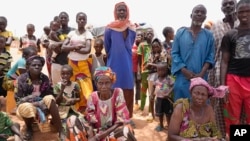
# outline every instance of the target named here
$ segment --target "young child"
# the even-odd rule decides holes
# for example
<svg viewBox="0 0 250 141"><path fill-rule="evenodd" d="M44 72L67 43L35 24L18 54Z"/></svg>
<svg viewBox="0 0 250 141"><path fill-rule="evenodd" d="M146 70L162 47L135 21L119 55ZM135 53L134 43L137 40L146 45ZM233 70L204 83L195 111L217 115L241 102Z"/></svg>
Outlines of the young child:
<svg viewBox="0 0 250 141"><path fill-rule="evenodd" d="M40 40L42 47L47 48L48 46L49 40L48 36L50 32L51 31L50 26L44 26L43 29L43 33L40 38Z"/></svg>
<svg viewBox="0 0 250 141"><path fill-rule="evenodd" d="M48 36L50 44L57 43L61 42L62 43L64 42L60 40L58 31L60 28L60 23L59 25L58 21L51 21L50 24L50 28L51 30ZM57 55L58 54L54 51L50 49L48 51L48 55L51 59L52 63L53 62L55 58Z"/></svg>
<svg viewBox="0 0 250 141"><path fill-rule="evenodd" d="M143 36L144 34L142 29L137 29L136 32L136 38L134 44L132 48L132 60L133 68L133 72L135 87L135 100L134 111L138 111L139 109L139 105L138 101L140 100L140 95L141 81L139 77L138 76L138 70L139 66L138 61L138 55L137 53L139 44L144 41L144 36Z"/></svg>
<svg viewBox="0 0 250 141"><path fill-rule="evenodd" d="M104 43L102 39L101 38L97 38L96 40L95 38L94 45L95 53L91 54L92 60L93 58L92 65L92 78L93 84L92 82L94 90L96 90L96 87L94 81L94 76L93 78L95 70L95 69L101 66L105 66L106 64L107 57L106 54L102 53L103 47L104 49L103 43Z"/></svg>
<svg viewBox="0 0 250 141"><path fill-rule="evenodd" d="M152 48L150 53L148 62L146 67L149 71L147 72L149 73L148 76L147 81L148 79L148 90L149 94L153 93L151 92L153 88L153 84L154 82L157 78L157 67L154 65L161 62L167 62L167 58L165 57L165 53L162 47L160 40L157 38L155 38L152 42L151 44ZM155 117L154 112L154 101L150 101L149 105L150 111L148 112L152 112L148 115L147 120L147 121L152 122Z"/></svg>
<svg viewBox="0 0 250 141"><path fill-rule="evenodd" d="M48 74L49 79L52 81L51 76L51 60L50 53L51 55L50 51L51 52L48 47L49 47L49 40L48 36L50 32L51 31L50 26L44 26L43 30L44 32L40 38L41 46L43 49L47 49L45 50L45 54L44 54L46 59L46 63Z"/></svg>
<svg viewBox="0 0 250 141"><path fill-rule="evenodd" d="M138 63L140 67L138 69L138 74L141 79L141 84L140 99L141 101L139 111L143 117L144 116L148 115L144 112L144 108L146 103L148 87L148 80L147 80L149 72L148 72L149 70L147 68L147 64L149 60L149 56L151 52L151 44L154 37L154 30L151 28L147 28L149 29L145 29L145 40L139 44L137 52L138 56Z"/></svg>
<svg viewBox="0 0 250 141"><path fill-rule="evenodd" d="M162 43L163 44L163 48L166 52L166 55L168 62L169 67L171 67L171 58L172 42L173 40L175 35L174 34L174 29L171 27L165 26L162 32L162 33L165 39Z"/></svg>
<svg viewBox="0 0 250 141"><path fill-rule="evenodd" d="M162 131L164 127L163 126L163 119L165 114L166 116L168 126L170 122L170 118L173 111L173 102L170 96L173 90L174 80L171 76L170 73L170 71L166 62L162 62L157 64L156 63L157 69L157 78L154 82L153 89L150 98L151 101L154 101L154 95L156 96L156 100L155 107L156 115L157 117L158 115L160 124L154 129L157 131Z"/></svg>
<svg viewBox="0 0 250 141"><path fill-rule="evenodd" d="M7 93L7 92L2 86L4 78L4 77L10 68L12 60L12 56L11 55L8 51L7 52L5 47L6 39L4 36L0 36L0 61L1 59L0 68L0 96L6 97ZM5 106L5 105L3 102L2 104Z"/></svg>
<svg viewBox="0 0 250 141"><path fill-rule="evenodd" d="M7 24L7 18L3 16L0 16L0 35L5 37L6 39L5 47L7 51L10 51L10 46L13 40L13 35L11 31L6 30Z"/></svg>
<svg viewBox="0 0 250 141"><path fill-rule="evenodd" d="M67 65L63 65L61 69L61 82L58 82L54 87L54 93L56 96L56 102L59 106L59 112L61 119L64 119L68 117L68 115L70 115L78 113L74 106L76 103L80 101L80 95L79 97L80 91L80 87L77 82L74 82L70 81L70 77L71 78L73 74L73 70L71 66Z"/></svg>
<svg viewBox="0 0 250 141"><path fill-rule="evenodd" d="M20 40L19 50L22 51L22 49L29 46L33 46L37 48L38 52L40 52L40 40L36 38L36 36L34 34L35 30L35 26L33 24L29 24L26 26L27 34L21 37Z"/></svg>
<svg viewBox="0 0 250 141"><path fill-rule="evenodd" d="M15 141L22 141L24 139L22 134L20 132L20 125L17 123L13 123L11 119L6 113L2 111L2 100L3 98L4 97L0 96L0 139L1 141L5 141L10 137L8 136L13 136L14 134L15 138Z"/></svg>
<svg viewBox="0 0 250 141"><path fill-rule="evenodd" d="M22 57L18 59L14 65L9 69L6 75L8 79L10 79L14 80L20 75L26 72L26 60L30 57L34 55L37 55L37 49L35 47L31 46L30 46L26 48L24 48L22 53Z"/></svg>

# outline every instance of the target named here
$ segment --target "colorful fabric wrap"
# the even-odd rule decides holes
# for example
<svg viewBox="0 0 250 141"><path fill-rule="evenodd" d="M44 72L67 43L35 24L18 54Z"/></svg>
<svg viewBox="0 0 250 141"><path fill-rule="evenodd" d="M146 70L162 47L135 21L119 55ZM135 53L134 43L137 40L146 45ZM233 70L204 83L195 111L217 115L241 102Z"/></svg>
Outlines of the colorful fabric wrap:
<svg viewBox="0 0 250 141"><path fill-rule="evenodd" d="M228 94L228 86L224 86L222 85L216 88L213 87L209 85L207 81L206 81L200 77L195 77L197 78L192 78L191 81L189 90L192 91L193 87L198 86L203 86L207 88L209 93L209 97L213 97L222 98L224 97L227 92Z"/></svg>
<svg viewBox="0 0 250 141"><path fill-rule="evenodd" d="M114 84L115 80L116 82L116 74L112 71L110 67L103 66L101 67L96 68L95 72L94 73L94 79L97 83L97 79L98 80L100 76L108 76Z"/></svg>

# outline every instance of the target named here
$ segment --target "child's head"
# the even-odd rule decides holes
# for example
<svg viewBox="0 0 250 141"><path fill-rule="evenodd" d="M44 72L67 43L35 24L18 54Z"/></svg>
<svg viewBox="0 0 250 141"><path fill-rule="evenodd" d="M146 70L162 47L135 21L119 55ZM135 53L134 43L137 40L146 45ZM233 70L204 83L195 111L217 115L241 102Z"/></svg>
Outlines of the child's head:
<svg viewBox="0 0 250 141"><path fill-rule="evenodd" d="M141 42L144 40L144 34L142 30L137 30L136 33L136 38L135 42L138 46L140 43Z"/></svg>
<svg viewBox="0 0 250 141"><path fill-rule="evenodd" d="M51 21L50 24L50 28L52 31L56 31L60 29L60 24L56 21Z"/></svg>
<svg viewBox="0 0 250 141"><path fill-rule="evenodd" d="M46 35L49 35L50 31L51 30L49 26L44 26L43 30Z"/></svg>
<svg viewBox="0 0 250 141"><path fill-rule="evenodd" d="M152 28L148 28L147 30L146 28L145 36L146 40L150 42L151 42L154 37L154 32Z"/></svg>
<svg viewBox="0 0 250 141"><path fill-rule="evenodd" d="M155 38L152 42L151 44L152 48L152 52L155 53L161 53L162 49L161 41L157 38Z"/></svg>
<svg viewBox="0 0 250 141"><path fill-rule="evenodd" d="M60 25L60 20L59 16L54 16L53 21L55 21L59 23Z"/></svg>
<svg viewBox="0 0 250 141"><path fill-rule="evenodd" d="M0 35L0 49L1 49L5 48L6 40L6 38L5 37Z"/></svg>
<svg viewBox="0 0 250 141"><path fill-rule="evenodd" d="M7 22L7 18L3 16L0 16L0 32L2 32L6 30Z"/></svg>
<svg viewBox="0 0 250 141"><path fill-rule="evenodd" d="M170 74L170 70L167 63L165 62L161 62L157 64L157 72L159 77L165 77Z"/></svg>
<svg viewBox="0 0 250 141"><path fill-rule="evenodd" d="M36 55L37 55L38 52L36 47L32 46L29 46L25 48L24 47L22 57L25 58L26 61L29 57Z"/></svg>
<svg viewBox="0 0 250 141"><path fill-rule="evenodd" d="M102 39L101 38L97 38L96 40L95 38L94 45L95 53L101 53L104 47L103 46L104 43Z"/></svg>
<svg viewBox="0 0 250 141"><path fill-rule="evenodd" d="M33 24L28 24L26 27L27 33L30 37L31 36L34 34L35 30L35 26Z"/></svg>
<svg viewBox="0 0 250 141"><path fill-rule="evenodd" d="M70 77L71 78L73 74L73 70L71 66L67 64L65 65L63 65L61 69L61 77L63 80L70 81Z"/></svg>
<svg viewBox="0 0 250 141"><path fill-rule="evenodd" d="M167 37L169 40L173 40L174 38L174 29L171 27L167 27L169 26L165 27L164 28L162 32L162 33L166 40Z"/></svg>

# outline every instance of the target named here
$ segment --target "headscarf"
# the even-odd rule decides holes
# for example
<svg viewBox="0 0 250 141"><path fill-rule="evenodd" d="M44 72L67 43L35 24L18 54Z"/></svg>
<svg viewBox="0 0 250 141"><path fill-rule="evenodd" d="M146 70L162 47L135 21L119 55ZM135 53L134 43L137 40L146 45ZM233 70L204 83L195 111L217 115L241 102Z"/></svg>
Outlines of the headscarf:
<svg viewBox="0 0 250 141"><path fill-rule="evenodd" d="M207 88L208 90L208 96L211 97L223 98L228 90L228 86L222 86L224 85L217 87L219 88L215 88L209 85L207 81L206 81L200 77L196 77L196 78L191 79L190 88L189 87L190 92L193 88L193 87L198 86L203 86Z"/></svg>
<svg viewBox="0 0 250 141"><path fill-rule="evenodd" d="M36 59L40 60L42 64L43 67L45 63L45 61L44 57L42 57L38 55L34 55L30 57L26 60L26 65L30 65L33 60Z"/></svg>
<svg viewBox="0 0 250 141"><path fill-rule="evenodd" d="M116 76L115 72L112 71L110 67L102 66L97 68L96 67L94 74L94 80L97 82L101 75L102 76L108 76L111 80L113 84L116 80Z"/></svg>
<svg viewBox="0 0 250 141"><path fill-rule="evenodd" d="M128 28L130 28L130 29L135 31L135 24L132 24L129 19L129 9L126 3L124 2L120 2L116 4L114 10L114 15L115 21L112 22L107 25L107 27L113 29L113 30L121 32ZM119 18L118 17L116 13L116 9L120 6L123 5L126 7L127 11L127 15L126 19L122 21L117 19Z"/></svg>

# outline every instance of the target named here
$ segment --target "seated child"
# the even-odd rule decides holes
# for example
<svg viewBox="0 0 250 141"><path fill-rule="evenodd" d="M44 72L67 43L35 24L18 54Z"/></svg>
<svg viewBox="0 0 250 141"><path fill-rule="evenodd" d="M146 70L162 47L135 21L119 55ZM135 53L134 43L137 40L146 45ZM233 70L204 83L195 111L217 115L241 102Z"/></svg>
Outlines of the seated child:
<svg viewBox="0 0 250 141"><path fill-rule="evenodd" d="M22 134L20 132L20 125L17 123L13 123L10 117L4 112L3 112L1 108L2 108L2 104L1 103L3 98L1 95L0 100L0 141L5 141L10 137L8 136L13 136L14 134L15 138L15 141L22 141L24 139Z"/></svg>
<svg viewBox="0 0 250 141"><path fill-rule="evenodd" d="M73 70L71 66L67 65L63 65L61 69L61 82L58 82L54 87L54 94L56 94L56 102L59 106L59 112L61 119L65 119L66 118L70 115L75 114L73 115L78 115L78 112L76 107L75 106L76 103L80 101L80 95L79 97L80 91L80 87L77 82L74 82L70 81L70 77L71 78L73 74Z"/></svg>

